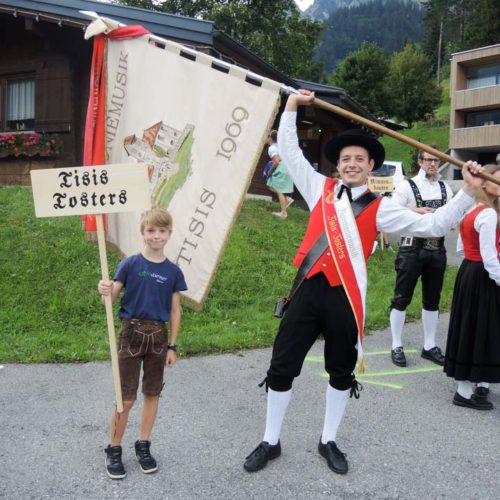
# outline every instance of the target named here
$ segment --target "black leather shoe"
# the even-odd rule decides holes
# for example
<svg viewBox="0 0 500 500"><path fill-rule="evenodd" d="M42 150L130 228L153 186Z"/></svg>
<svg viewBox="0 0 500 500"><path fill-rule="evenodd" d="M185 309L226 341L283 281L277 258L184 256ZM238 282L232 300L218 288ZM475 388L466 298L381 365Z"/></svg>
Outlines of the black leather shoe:
<svg viewBox="0 0 500 500"><path fill-rule="evenodd" d="M405 367L407 364L406 358L404 352L403 347L398 347L392 350L391 351L391 359L394 364L401 367Z"/></svg>
<svg viewBox="0 0 500 500"><path fill-rule="evenodd" d="M475 395L477 394L472 394L471 398L469 399L462 397L457 391L453 398L453 404L459 406L465 407L478 410L493 410L493 404L486 400L481 400Z"/></svg>
<svg viewBox="0 0 500 500"><path fill-rule="evenodd" d="M489 388L478 386L480 387L476 387L474 391L474 395L475 395L477 400L483 401L487 401L487 400L489 393Z"/></svg>
<svg viewBox="0 0 500 500"><path fill-rule="evenodd" d="M275 445L270 445L268 442L262 441L252 452L248 457L247 455L244 465L244 469L249 472L253 472L258 471L262 469L267 465L268 461L276 458L281 455L281 448L280 441Z"/></svg>
<svg viewBox="0 0 500 500"><path fill-rule="evenodd" d="M326 460L330 469L339 474L346 474L348 471L348 463L345 457L345 454L340 451L334 441L330 441L324 444L320 441L318 445L318 450L321 456L323 456Z"/></svg>
<svg viewBox="0 0 500 500"><path fill-rule="evenodd" d="M122 446L114 446L108 445L108 447L104 450L106 455L105 464L107 473L110 478L115 479L122 479L126 476L126 472L123 465L122 460Z"/></svg>
<svg viewBox="0 0 500 500"><path fill-rule="evenodd" d="M440 348L436 346L428 350L422 349L421 356L423 358L431 361L441 366L444 366L445 362L445 358L442 353Z"/></svg>
<svg viewBox="0 0 500 500"><path fill-rule="evenodd" d="M135 449L136 457L140 465L142 472L147 474L155 472L158 470L157 461L151 456L150 450L151 442L147 440L139 440L135 442Z"/></svg>

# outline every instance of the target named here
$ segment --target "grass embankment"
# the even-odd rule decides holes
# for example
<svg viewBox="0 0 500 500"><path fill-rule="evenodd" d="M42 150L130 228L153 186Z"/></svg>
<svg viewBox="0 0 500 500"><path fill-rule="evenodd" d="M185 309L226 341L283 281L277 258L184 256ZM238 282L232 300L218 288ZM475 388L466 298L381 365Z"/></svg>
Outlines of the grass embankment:
<svg viewBox="0 0 500 500"><path fill-rule="evenodd" d="M0 297L0 363L66 362L102 360L109 358L105 313L96 289L100 274L97 244L86 242L78 217L38 219L34 216L31 189L26 187L0 187L0 260L1 264ZM279 323L272 315L276 298L287 293L296 273L290 263L305 231L308 213L297 208L290 208L288 220L282 220L270 214L277 206L264 201L250 200L245 203L231 236L203 311L198 313L184 308L179 345L182 355L235 351L246 348L271 346ZM367 312L367 330L383 328L388 325L388 306L393 290L395 275L393 270L395 254L377 251L369 262L369 282ZM455 273L447 272L442 303L444 309L449 308ZM417 298L408 310L408 318L417 318L420 313L420 292L418 288L414 294ZM108 250L109 269L113 272L118 262L117 256Z"/></svg>
<svg viewBox="0 0 500 500"><path fill-rule="evenodd" d="M442 90L442 102L439 108L435 112L433 118L427 121L416 123L412 129L399 131L402 134L425 144L436 144L439 150L445 152L448 150L449 136L450 101L449 92L449 80L445 80L441 82ZM393 161L402 161L408 175L411 171L411 160L414 153L414 148L389 136L384 136L381 140L386 150L386 159Z"/></svg>

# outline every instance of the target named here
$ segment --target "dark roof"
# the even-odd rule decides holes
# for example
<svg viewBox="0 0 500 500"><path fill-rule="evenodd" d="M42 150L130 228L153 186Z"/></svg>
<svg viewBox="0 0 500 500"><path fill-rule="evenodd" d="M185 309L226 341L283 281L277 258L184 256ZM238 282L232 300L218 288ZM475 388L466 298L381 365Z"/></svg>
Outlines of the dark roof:
<svg viewBox="0 0 500 500"><path fill-rule="evenodd" d="M184 44L209 47L220 54L221 59L241 66L241 62L235 61L222 52L226 50L231 53L240 54L245 61L253 65L256 69L251 69L277 81L296 88L302 87L314 90L319 97L326 101L339 106L347 106L366 118L377 121L370 113L354 100L341 88L300 80L293 80L236 40L217 28L213 22L177 15L92 0L0 0L0 11L24 16L35 17L45 20L75 26L86 26L93 20L79 11L92 11L103 17L107 17L127 25L141 25L157 36L180 41Z"/></svg>
<svg viewBox="0 0 500 500"><path fill-rule="evenodd" d="M190 41L199 44L212 45L214 26L213 22L175 15L156 12L149 10L132 7L106 3L92 0L0 0L0 11L4 6L11 11L15 9L21 13L24 11L29 12L39 13L40 17L51 16L64 20L78 21L83 27L93 20L78 11L92 11L104 17L108 17L126 25L139 24L158 36Z"/></svg>
<svg viewBox="0 0 500 500"><path fill-rule="evenodd" d="M246 61L258 68L267 76L290 85L294 82L286 75L233 38L217 28L213 22L188 17L115 4L105 3L93 0L0 0L0 11L41 18L45 20L84 27L93 20L79 11L92 11L103 17L107 17L126 25L141 25L157 36L168 39L179 41L186 45L203 46L208 47L218 52L228 50L242 55ZM223 53L219 56L227 62L242 65Z"/></svg>

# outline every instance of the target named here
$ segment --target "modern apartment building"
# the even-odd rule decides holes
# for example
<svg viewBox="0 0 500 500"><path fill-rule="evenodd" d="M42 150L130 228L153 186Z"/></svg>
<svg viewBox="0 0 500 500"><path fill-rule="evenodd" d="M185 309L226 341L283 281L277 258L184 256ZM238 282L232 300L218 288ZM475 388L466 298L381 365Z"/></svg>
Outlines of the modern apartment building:
<svg viewBox="0 0 500 500"><path fill-rule="evenodd" d="M454 53L451 60L450 90L451 98L449 147L452 156L463 161L473 159L483 164L495 162L495 158L500 149L500 44Z"/></svg>

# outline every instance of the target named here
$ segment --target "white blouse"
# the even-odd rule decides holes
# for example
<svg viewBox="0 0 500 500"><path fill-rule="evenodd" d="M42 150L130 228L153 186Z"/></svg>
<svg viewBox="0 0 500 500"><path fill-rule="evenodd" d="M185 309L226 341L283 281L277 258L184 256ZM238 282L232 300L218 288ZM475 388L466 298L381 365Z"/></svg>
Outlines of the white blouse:
<svg viewBox="0 0 500 500"><path fill-rule="evenodd" d="M483 264L491 279L500 287L500 266L499 255L496 248L496 239L497 215L494 209L488 207L477 215L474 221L474 228L479 234L480 252ZM463 256L464 252L463 242L459 234L457 241L457 253Z"/></svg>

